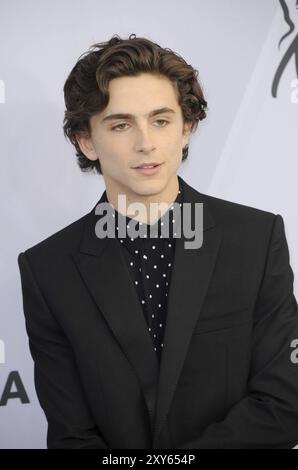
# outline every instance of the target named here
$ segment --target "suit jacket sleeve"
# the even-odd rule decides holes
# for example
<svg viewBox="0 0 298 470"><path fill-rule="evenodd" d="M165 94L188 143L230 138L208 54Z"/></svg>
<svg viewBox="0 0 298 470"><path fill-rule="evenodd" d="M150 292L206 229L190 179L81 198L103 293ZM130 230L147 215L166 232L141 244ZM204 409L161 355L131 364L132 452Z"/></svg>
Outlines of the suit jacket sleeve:
<svg viewBox="0 0 298 470"><path fill-rule="evenodd" d="M21 277L23 300L23 305L30 350L34 363L34 375L36 392L40 403L45 413L48 422L47 445L48 449L61 448L100 449L108 448L93 420L84 398L84 394L73 355L65 335L49 310L42 293L33 275L26 253L19 253L18 260Z"/></svg>
<svg viewBox="0 0 298 470"><path fill-rule="evenodd" d="M268 448L272 449L287 448L293 448L298 442L298 371L297 354L298 322L298 307L293 291L293 273L289 263L289 252L285 234L283 218L278 214L275 218L262 281L255 305L254 316L254 324L251 348L251 360L249 377L247 385L247 395L231 408L223 421L213 423L208 426L201 435L178 448L184 449L223 449Z"/></svg>

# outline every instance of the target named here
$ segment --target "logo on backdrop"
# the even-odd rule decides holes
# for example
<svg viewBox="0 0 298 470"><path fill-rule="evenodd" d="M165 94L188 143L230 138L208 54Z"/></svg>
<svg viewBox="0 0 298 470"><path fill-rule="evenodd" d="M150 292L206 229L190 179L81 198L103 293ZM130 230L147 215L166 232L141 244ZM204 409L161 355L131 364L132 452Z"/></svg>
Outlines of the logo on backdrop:
<svg viewBox="0 0 298 470"><path fill-rule="evenodd" d="M19 399L22 404L30 403L29 399L22 381L20 375L18 371L11 371L5 381L4 384L2 394L0 389L0 406L6 406L9 400L14 399ZM0 339L0 368L1 364L5 364L5 342ZM0 384L2 386L1 381Z"/></svg>
<svg viewBox="0 0 298 470"><path fill-rule="evenodd" d="M292 80L291 85L293 87L298 87L298 32L292 40L281 60L276 71L273 81L271 91L272 96L276 98L277 94L278 86L282 76L290 60L293 59L296 71L296 78ZM295 29L295 21L298 26L298 0L279 0L284 15L284 19L286 23L289 27L288 31L282 36L279 42L278 46L279 50L281 44L288 36L292 35ZM294 10L293 18L291 18L288 5L293 3L297 11ZM298 94L297 90L292 93L291 101L297 103L298 101ZM296 97L294 96L296 93Z"/></svg>

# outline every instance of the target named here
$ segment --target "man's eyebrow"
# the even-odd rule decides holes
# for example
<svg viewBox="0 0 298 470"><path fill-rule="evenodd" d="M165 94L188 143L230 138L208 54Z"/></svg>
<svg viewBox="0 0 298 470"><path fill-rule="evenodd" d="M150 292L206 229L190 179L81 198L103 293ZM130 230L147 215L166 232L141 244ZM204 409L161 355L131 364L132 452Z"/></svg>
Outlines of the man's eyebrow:
<svg viewBox="0 0 298 470"><path fill-rule="evenodd" d="M126 113L118 113L114 114L111 114L102 119L102 123L115 119L134 119L134 115ZM165 113L169 113L176 114L176 113L173 109L166 107L162 107L164 108L159 108L152 111L147 114L150 117L160 114Z"/></svg>

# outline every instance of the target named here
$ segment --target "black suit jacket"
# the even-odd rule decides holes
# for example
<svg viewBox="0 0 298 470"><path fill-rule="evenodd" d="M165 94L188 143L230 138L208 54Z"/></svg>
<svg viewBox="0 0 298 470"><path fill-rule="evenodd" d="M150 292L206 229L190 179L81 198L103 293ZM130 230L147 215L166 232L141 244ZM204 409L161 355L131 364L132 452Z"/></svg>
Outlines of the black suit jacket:
<svg viewBox="0 0 298 470"><path fill-rule="evenodd" d="M174 449L237 448L293 448L298 442L298 369L293 342L298 336L298 308L293 292L293 278L283 220L279 215L220 199L198 192L179 177L183 185L185 202L203 202L204 220L203 245L198 249L184 249L184 237L176 239L175 257L168 300L167 321L160 369L140 304L117 239L98 239L95 234L95 206L88 214L19 255L18 260L21 276L24 309L30 349L34 362L36 392L48 421L47 448L170 448Z"/></svg>

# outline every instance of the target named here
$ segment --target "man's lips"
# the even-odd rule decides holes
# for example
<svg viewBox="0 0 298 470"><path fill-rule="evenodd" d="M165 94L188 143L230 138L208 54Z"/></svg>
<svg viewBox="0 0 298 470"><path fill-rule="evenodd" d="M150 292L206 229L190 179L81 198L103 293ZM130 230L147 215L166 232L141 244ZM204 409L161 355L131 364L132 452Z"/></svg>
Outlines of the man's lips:
<svg viewBox="0 0 298 470"><path fill-rule="evenodd" d="M153 167L161 165L163 163L153 162L151 163L145 163L140 165L136 167L134 167L134 169L141 168L153 168Z"/></svg>
<svg viewBox="0 0 298 470"><path fill-rule="evenodd" d="M142 166L134 168L136 171L137 172L141 174L150 176L155 174L158 173L163 163L159 164L154 165L156 166Z"/></svg>

